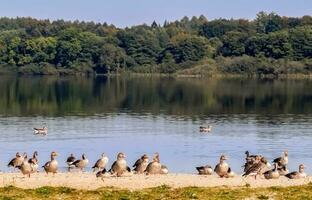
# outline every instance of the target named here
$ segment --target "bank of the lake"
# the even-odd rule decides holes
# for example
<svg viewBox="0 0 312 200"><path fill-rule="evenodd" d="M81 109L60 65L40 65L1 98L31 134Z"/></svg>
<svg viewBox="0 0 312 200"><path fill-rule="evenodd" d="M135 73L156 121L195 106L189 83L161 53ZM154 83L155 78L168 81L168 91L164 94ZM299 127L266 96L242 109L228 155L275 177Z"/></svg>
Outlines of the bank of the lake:
<svg viewBox="0 0 312 200"><path fill-rule="evenodd" d="M169 199L167 200L176 199L206 199L213 200L236 199L273 199L280 200L289 199L291 200L312 199L312 183L308 184L299 186L279 187L257 188L251 188L247 186L233 188L224 186L222 187L213 187L209 188L205 187L196 187L172 188L164 185L162 186L146 189L133 191L124 189L120 189L109 187L102 188L95 190L80 190L63 187L42 187L35 189L22 189L11 186L0 188L0 199L4 199L8 200L15 199L71 199L143 199Z"/></svg>

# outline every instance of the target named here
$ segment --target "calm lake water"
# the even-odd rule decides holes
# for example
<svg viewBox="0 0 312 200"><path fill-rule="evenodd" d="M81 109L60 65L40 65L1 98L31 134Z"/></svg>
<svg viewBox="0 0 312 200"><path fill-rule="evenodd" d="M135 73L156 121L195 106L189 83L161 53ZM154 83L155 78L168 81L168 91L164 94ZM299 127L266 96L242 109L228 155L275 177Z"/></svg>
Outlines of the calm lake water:
<svg viewBox="0 0 312 200"><path fill-rule="evenodd" d="M36 149L39 153L40 165L49 159L50 152L56 150L61 154L58 158L61 167L65 166L64 161L71 152L78 156L85 152L91 163L89 167L96 161L102 152L108 153L111 165L118 151L126 152L128 162L132 164L141 154L146 153L152 156L154 152L160 152L161 161L168 166L171 172L195 173L195 166L206 164L215 165L221 153L227 154L233 170L240 173L244 160L244 151L248 150L252 153L261 153L270 159L280 156L283 149L289 149L290 159L289 169L295 170L300 163L306 163L308 172L312 172L312 81L306 80L290 80L286 81L276 80L206 79L184 78L177 79L171 78L113 78L101 77L95 78L17 77L0 77L0 170L9 171L6 165L10 159L18 151L31 153ZM32 128L45 125L49 128L49 134L43 137L33 134ZM213 126L213 131L209 134L199 133L198 129L201 124L209 124Z"/></svg>

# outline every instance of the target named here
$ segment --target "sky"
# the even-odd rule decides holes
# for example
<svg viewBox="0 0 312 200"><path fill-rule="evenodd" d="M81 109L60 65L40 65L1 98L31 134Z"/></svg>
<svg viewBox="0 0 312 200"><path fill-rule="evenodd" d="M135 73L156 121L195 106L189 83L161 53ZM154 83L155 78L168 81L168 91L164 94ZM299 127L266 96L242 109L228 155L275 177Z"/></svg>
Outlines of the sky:
<svg viewBox="0 0 312 200"><path fill-rule="evenodd" d="M184 16L198 16L202 14L210 20L218 18L237 18L254 19L257 13L261 11L274 12L283 16L300 16L312 14L312 0L0 0L0 17L31 17L41 19L49 19L54 20L58 19L71 20L105 22L121 27L136 25L145 23L150 24L155 20L158 23L162 24L165 20L172 21L180 19Z"/></svg>

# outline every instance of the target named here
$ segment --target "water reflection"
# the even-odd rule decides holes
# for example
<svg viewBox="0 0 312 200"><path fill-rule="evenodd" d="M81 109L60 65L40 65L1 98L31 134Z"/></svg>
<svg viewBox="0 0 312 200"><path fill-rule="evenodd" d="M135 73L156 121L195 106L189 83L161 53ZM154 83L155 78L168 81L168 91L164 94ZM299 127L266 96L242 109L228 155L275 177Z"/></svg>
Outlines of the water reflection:
<svg viewBox="0 0 312 200"><path fill-rule="evenodd" d="M30 116L37 115L44 116L87 115L124 112L131 113L146 114L144 113L155 115L162 114L193 118L205 116L212 114L248 114L252 113L264 115L281 114L312 113L312 86L311 81L307 80L298 81L294 80L283 81L279 80L270 81L258 80L214 79L198 79L150 78L132 78L120 77L114 78L102 77L92 78L70 77L65 78L49 77L1 77L0 82L0 114L6 116Z"/></svg>

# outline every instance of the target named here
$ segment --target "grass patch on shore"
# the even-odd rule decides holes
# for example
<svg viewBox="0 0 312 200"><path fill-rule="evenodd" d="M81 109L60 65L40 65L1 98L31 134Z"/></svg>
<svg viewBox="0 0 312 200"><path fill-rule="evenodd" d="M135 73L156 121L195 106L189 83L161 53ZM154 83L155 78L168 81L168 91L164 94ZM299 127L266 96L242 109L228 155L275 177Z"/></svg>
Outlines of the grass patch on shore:
<svg viewBox="0 0 312 200"><path fill-rule="evenodd" d="M258 188L242 187L237 188L219 187L209 188L189 187L177 189L173 189L167 186L162 186L154 188L139 190L135 191L123 190L109 187L91 191L83 190L79 190L62 187L43 187L36 189L20 189L12 186L0 188L0 200L21 199L118 199L122 200L139 199L168 199L166 200L175 199L214 199L218 200L231 199L259 199L263 200L268 199L275 199L279 200L289 199L291 200L312 199L312 183L303 186L283 187Z"/></svg>

